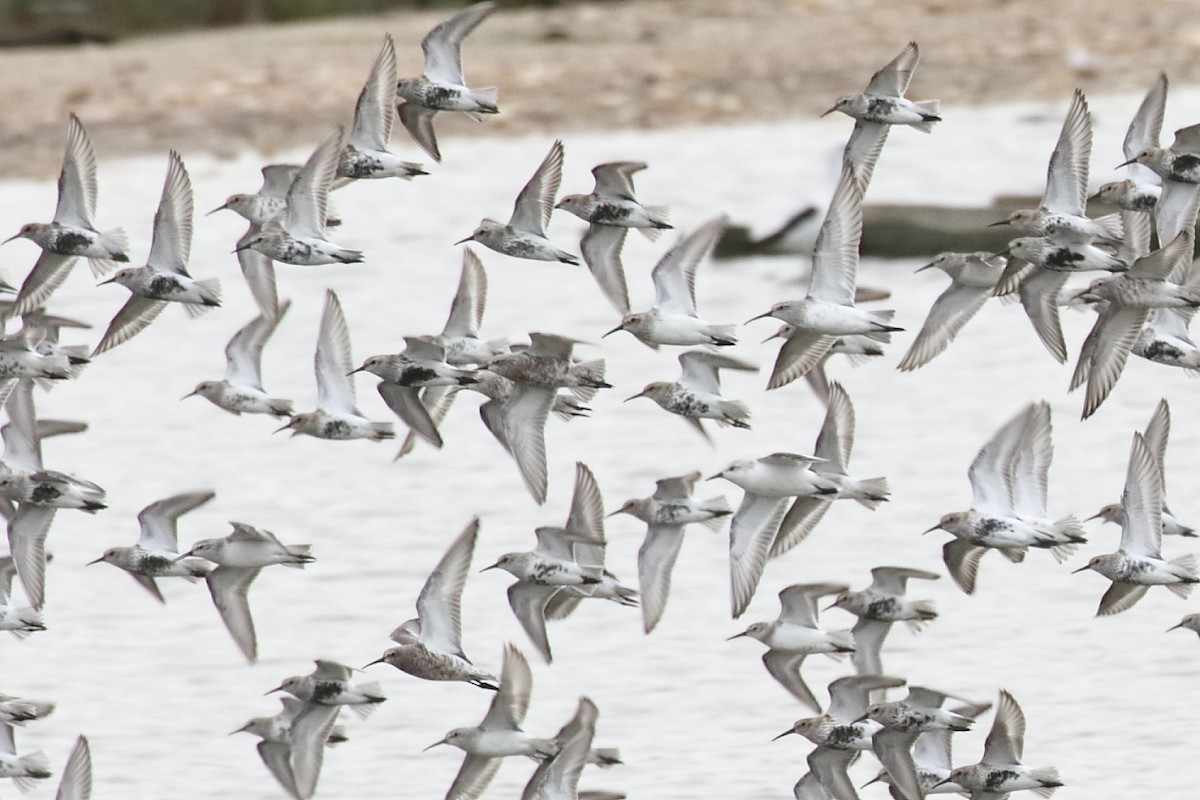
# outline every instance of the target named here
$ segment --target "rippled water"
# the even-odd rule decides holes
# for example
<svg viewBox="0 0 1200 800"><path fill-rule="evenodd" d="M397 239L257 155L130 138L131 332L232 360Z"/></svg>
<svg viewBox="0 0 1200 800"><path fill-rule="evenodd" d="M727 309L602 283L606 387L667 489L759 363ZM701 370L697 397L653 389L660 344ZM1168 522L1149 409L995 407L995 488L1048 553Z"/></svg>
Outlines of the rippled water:
<svg viewBox="0 0 1200 800"><path fill-rule="evenodd" d="M178 401L198 380L221 377L225 341L255 312L229 251L243 224L231 214L197 219L192 272L225 280L226 306L195 322L171 308L141 336L97 360L80 380L39 398L41 415L86 418L89 433L46 443L46 463L106 485L111 508L93 517L63 511L53 526L45 633L0 644L0 690L57 699L57 713L18 735L21 750L43 748L59 768L77 732L92 737L97 797L282 797L246 736L226 736L250 717L275 713L277 701L260 695L319 656L364 665L388 647L387 632L410 615L427 572L472 515L483 517L475 567L532 544L532 528L564 519L576 459L593 467L610 507L652 491L654 478L700 469L709 475L735 458L811 448L824 411L803 383L766 394L764 374L726 376L727 394L751 403L754 430L717 430L715 449L648 401L620 402L648 381L676 377L675 351L652 352L622 334L578 353L608 358L612 390L597 396L592 419L549 424L550 496L544 508L533 505L512 462L479 424L474 396L463 396L444 423L445 450L425 448L393 465L394 446L271 437L272 420L228 416L198 398ZM627 766L584 774L582 787L624 789L635 797L785 797L805 768L806 741L769 739L805 712L765 673L757 642L724 638L778 612L775 592L794 582L822 580L865 586L870 566L893 564L940 570L941 534L919 535L943 513L969 505L966 465L994 430L1031 400L1048 398L1054 410L1056 458L1051 472L1050 513L1088 516L1120 494L1130 438L1163 395L1174 400L1175 424L1167 466L1173 506L1183 520L1200 520L1200 505L1188 493L1200 454L1189 402L1197 387L1181 374L1134 359L1108 403L1086 425L1077 421L1083 398L1065 394L1070 371L1044 353L1019 307L990 303L944 355L914 375L893 369L912 334L900 334L887 357L860 369L834 366L858 408L854 474L890 476L895 499L877 512L839 502L808 542L768 567L757 597L742 621L728 619L727 538L698 528L688 534L664 620L652 636L643 636L638 611L596 601L551 629L555 665L536 664L528 731L550 736L587 693L601 708L597 744L621 746ZM1009 688L1029 716L1027 762L1061 768L1067 797L1173 795L1192 783L1198 768L1188 766L1200 648L1189 634L1162 632L1195 606L1156 589L1131 612L1104 621L1091 618L1106 583L1096 574L1068 575L1086 556L1115 548L1117 529L1092 527L1094 543L1065 566L1038 552L1020 566L987 556L975 597L962 595L947 578L911 591L936 600L942 616L920 636L894 630L884 654L887 671L981 700ZM401 335L439 330L457 281L460 256L450 245L485 215L505 218L516 191L542 157L551 137L444 141L447 163L421 182L357 184L335 198L347 221L337 240L368 253L361 266L280 269L281 293L295 304L265 354L265 385L305 410L313 403L312 350L325 287L339 291L352 331L355 359L399 349ZM563 191L588 191L590 166L603 160L644 159L654 166L637 178L643 200L671 203L676 224L688 229L722 211L766 229L808 201L827 201L836 149L850 129L847 119L816 122L570 136ZM266 569L250 592L262 659L248 667L223 629L204 588L166 579L164 608L110 565L83 566L106 548L135 540L137 510L160 497L205 487L218 497L181 521L182 542L225 534L228 519L265 526L290 543L312 542L318 561L305 571ZM883 155L868 200L973 203L1000 192L1038 192L1064 104L953 111L934 136L896 131ZM420 750L452 727L477 724L491 696L464 684L433 685L375 665L390 699L369 722L346 718L352 741L326 756L322 797L439 797L461 762L457 749ZM616 320L584 269L517 261L482 251L491 286L485 336L544 330L594 340ZM799 259L744 259L701 267L698 307L713 322L739 322L798 292ZM135 259L144 257L166 158L101 163L100 222L129 230ZM505 601L506 573L472 574L464 600L464 648L477 663L498 670L505 640L529 648ZM915 331L945 280L909 262L871 262L862 264L861 283L891 288L898 323ZM226 162L186 154L200 212L257 185L257 154ZM54 310L104 325L126 297L115 285L99 289L81 267L55 299ZM50 215L53 185L0 183L0 229ZM1097 102L1097 169L1119 161L1119 141L1136 97ZM632 584L643 528L622 516L608 523L610 567ZM651 303L649 269L664 248L630 236L626 262L635 310ZM755 343L773 329L763 321L746 328L738 353L769 367L776 347ZM533 765L517 759L503 766L489 796L516 796ZM814 656L804 670L817 695L848 667ZM18 280L36 257L32 244L0 249L7 278ZM357 381L362 405L372 419L389 418L370 380ZM983 730L957 738L958 760L971 763L981 753ZM573 245L583 226L556 214L551 238ZM1076 349L1092 320L1066 312L1067 339ZM738 500L741 491L716 481L703 489ZM825 623L849 626L853 618L831 610ZM1186 542L1168 541L1169 556L1188 550ZM873 773L865 758L855 782ZM51 781L32 796L50 797Z"/></svg>

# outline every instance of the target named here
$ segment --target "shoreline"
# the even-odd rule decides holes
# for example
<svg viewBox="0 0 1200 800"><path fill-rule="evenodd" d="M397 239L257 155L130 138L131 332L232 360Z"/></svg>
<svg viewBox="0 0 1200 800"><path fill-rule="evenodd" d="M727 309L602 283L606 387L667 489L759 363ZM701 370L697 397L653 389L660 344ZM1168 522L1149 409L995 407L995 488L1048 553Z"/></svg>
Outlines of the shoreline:
<svg viewBox="0 0 1200 800"><path fill-rule="evenodd" d="M861 90L870 76L913 38L922 44L922 58L908 96L940 99L945 107L1066 98L1074 87L1105 94L1142 91L1162 68L1176 85L1200 82L1200 21L1186 2L1162 0L1151 15L1133 0L1110 0L1099 10L1083 0L1057 2L1051 15L1040 0L914 0L905 3L760 0L584 0L550 8L498 10L467 39L463 56L469 84L500 86L501 113L482 126L450 114L438 117L439 136L466 136L484 128L491 135L664 128L741 121L767 122L818 116L840 94ZM374 16L142 36L103 45L0 50L5 121L0 134L0 178L54 178L61 158L67 112L80 114L103 160L176 148L228 156L250 149L265 155L317 142L338 122L347 122L384 30L396 38L401 76L421 71L420 39L447 11L397 11ZM393 134L394 150L417 161L424 156L400 129Z"/></svg>

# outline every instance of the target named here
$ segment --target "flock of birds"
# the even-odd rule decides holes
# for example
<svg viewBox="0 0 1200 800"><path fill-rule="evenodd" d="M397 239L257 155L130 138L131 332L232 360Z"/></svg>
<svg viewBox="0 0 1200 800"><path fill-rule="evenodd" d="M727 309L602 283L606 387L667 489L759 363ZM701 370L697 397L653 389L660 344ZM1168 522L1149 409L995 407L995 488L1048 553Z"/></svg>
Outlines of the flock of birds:
<svg viewBox="0 0 1200 800"><path fill-rule="evenodd" d="M431 159L441 161L433 124L437 113L497 114L497 91L467 87L460 62L462 41L495 7L481 1L437 26L423 40L423 76L398 80L394 44L388 35L359 97L351 131L335 130L302 165L268 165L258 193L233 195L222 205L250 223L234 249L260 313L228 341L226 377L199 383L193 392L228 412L286 418L282 430L329 440L394 438L393 422L368 420L357 408L354 373L378 376L378 393L409 430L398 458L421 442L441 448L440 422L464 389L484 394L481 421L512 459L537 504L548 496L545 427L550 412L566 420L589 415L586 403L608 384L603 360L579 361L568 336L532 331L527 345L479 336L488 285L483 263L468 247L447 324L439 334L407 337L405 351L353 361L348 325L336 293L327 291L314 360L318 398L315 410L301 413L262 387L261 354L291 306L278 298L274 265L347 264L365 256L329 239L338 221L328 193L355 180L422 177L425 170L388 150L394 115ZM844 387L823 377L829 357L876 358L897 331L893 311L861 309L856 278L864 196L891 127L902 124L929 133L941 119L937 101L904 98L920 53L912 42L857 94L841 97L832 108L855 118L838 182L816 244L807 296L776 304L759 316L783 322L769 390L807 377L828 408L811 456L785 451L733 462L715 475L745 492L735 511L723 497L698 499L699 472L661 478L653 495L616 508L646 524L635 591L605 569L604 500L590 468L577 463L571 512L561 527L538 527L533 550L505 554L489 567L512 574L507 600L540 658L553 659L546 621L563 619L590 598L640 607L646 634L653 631L666 609L672 573L688 524L730 529L731 612L736 619L749 607L767 562L803 543L835 501L848 499L874 510L890 496L886 478L850 474L856 412ZM1158 146L1168 85L1164 75L1151 88L1124 140L1129 177L1098 192L1121 212L1092 220L1086 213L1092 122L1085 97L1076 91L1050 160L1043 202L1000 221L1021 233L1003 253L946 253L929 263L952 278L898 366L913 371L943 352L989 297L1016 294L1052 357L1067 360L1058 312L1063 305L1092 307L1098 317L1080 352L1070 388L1086 385L1084 418L1105 402L1131 353L1171 367L1200 368L1186 328L1200 302L1200 278L1191 261L1200 197L1200 126L1182 129L1169 149ZM7 410L0 482L11 554L0 561L0 628L22 637L44 630L48 534L58 509L104 510L105 490L89 481L42 466L41 439L83 431L83 423L37 418L34 388L77 378L88 361L140 334L172 303L196 315L221 304L219 282L189 275L194 203L184 160L171 151L146 265L132 268L124 232L97 228L96 156L82 123L72 114L53 222L25 224L15 236L36 242L42 254L2 313L22 326L0 342L0 392ZM762 642L767 673L813 713L786 730L816 744L794 793L799 800L857 800L847 769L866 751L879 757L881 781L901 800L948 792L992 800L1026 789L1047 797L1062 783L1055 768L1023 764L1024 716L1015 698L1001 689L983 754L976 764L954 767L950 741L992 706L917 685L901 701L883 699L907 681L884 672L883 644L897 621L916 629L938 618L932 602L907 597L908 582L940 577L921 569L882 565L864 590L826 583L791 585L780 592L780 616L736 634ZM595 191L557 199L565 149L556 141L518 196L507 224L486 218L463 240L514 258L579 264L580 259L545 235L556 207L588 222L581 258L622 318L605 336L625 331L650 347L681 347L679 380L652 382L628 399L647 398L707 436L704 420L747 429L751 409L721 394L720 372L756 368L719 350L737 344L736 326L706 322L696 309L695 276L727 224L718 216L679 238L653 269L654 306L633 313L620 255L630 228L653 240L671 226L666 208L638 202L633 181L643 162L613 162L594 167ZM539 762L522 796L528 800L624 795L577 790L584 765L619 763L615 750L592 747L598 710L586 697L556 736L540 739L521 730L533 682L526 656L509 644L498 677L467 659L462 642L462 595L480 530L476 518L454 539L416 597L416 616L391 632L394 645L376 660L424 680L464 682L496 692L479 726L451 730L438 742L466 753L446 800L473 800L485 790L503 758L522 755ZM993 434L970 465L971 509L946 514L932 527L954 537L942 548L946 567L963 592L974 593L982 557L991 550L1020 563L1032 547L1064 561L1086 540L1078 517L1050 515L1047 477L1053 451L1050 406L1033 402ZM215 496L195 490L156 501L140 511L138 542L108 549L97 559L126 571L160 602L162 577L206 582L221 620L248 661L259 653L247 592L262 569L276 565L300 569L313 560L308 544L285 544L265 529L234 521L230 535L179 546L178 519ZM1171 416L1165 399L1132 442L1123 498L1095 515L1122 526L1120 548L1083 565L1111 581L1097 614L1124 612L1156 585L1185 597L1200 579L1193 555L1165 559L1161 537L1197 535L1166 509L1163 469ZM321 659L311 674L284 679L280 714L247 722L264 764L288 796L306 800L316 793L324 748L346 738L336 720L343 705L365 717L386 699L378 683L360 681L351 667ZM62 331L87 325L44 309L79 257L131 293L93 349L58 342ZM13 729L51 713L49 701L0 694L0 774L23 790L51 773L44 754L18 752ZM849 656L856 673L831 682L825 711L800 672L807 655ZM82 736L64 769L59 799L90 796L90 754ZM859 618L851 631L822 629L819 604L825 600ZM1068 293L1066 281L1083 270L1110 273ZM1200 614L1176 625L1200 632ZM18 579L30 604L19 604L13 581Z"/></svg>

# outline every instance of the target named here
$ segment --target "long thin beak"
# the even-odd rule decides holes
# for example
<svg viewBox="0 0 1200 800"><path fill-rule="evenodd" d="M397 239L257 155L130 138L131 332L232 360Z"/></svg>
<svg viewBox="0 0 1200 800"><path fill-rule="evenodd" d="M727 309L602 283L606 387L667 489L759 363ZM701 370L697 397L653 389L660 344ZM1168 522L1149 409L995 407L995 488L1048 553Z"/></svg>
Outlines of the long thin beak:
<svg viewBox="0 0 1200 800"><path fill-rule="evenodd" d="M455 242L454 245L464 244L464 243L475 240L473 233L472 235L460 240Z"/></svg>
<svg viewBox="0 0 1200 800"><path fill-rule="evenodd" d="M723 473L717 473L704 479L705 481L709 481L718 479L723 477Z"/></svg>
<svg viewBox="0 0 1200 800"><path fill-rule="evenodd" d="M115 276L114 278L110 278L99 283L97 286L101 286L115 282Z"/></svg>
<svg viewBox="0 0 1200 800"><path fill-rule="evenodd" d="M281 685L268 691L264 693L264 696L277 692L283 691L283 687L281 683Z"/></svg>
<svg viewBox="0 0 1200 800"><path fill-rule="evenodd" d="M769 310L768 312L759 315L751 318L747 320L743 323L744 325L757 320L770 317L773 315Z"/></svg>
<svg viewBox="0 0 1200 800"><path fill-rule="evenodd" d="M934 267L936 262L931 262L918 268L914 273L918 273Z"/></svg>
<svg viewBox="0 0 1200 800"><path fill-rule="evenodd" d="M103 556L87 563L86 565L90 566L91 565L105 561Z"/></svg>
<svg viewBox="0 0 1200 800"><path fill-rule="evenodd" d="M365 371L365 366L360 366L360 367L350 371L350 372L346 373L347 377L355 374L359 372Z"/></svg>
<svg viewBox="0 0 1200 800"><path fill-rule="evenodd" d="M1135 163L1138 159L1134 158L1118 164L1116 168L1120 168Z"/></svg>
<svg viewBox="0 0 1200 800"><path fill-rule="evenodd" d="M1086 571L1090 569L1090 565L1086 565L1078 569L1074 570L1069 574L1076 574L1080 572Z"/></svg>
<svg viewBox="0 0 1200 800"><path fill-rule="evenodd" d="M1005 247L1005 249L992 254L992 257L1002 257L1007 258L1011 256L1011 249Z"/></svg>
<svg viewBox="0 0 1200 800"><path fill-rule="evenodd" d="M863 784L859 787L860 789L875 783L883 780L883 774L886 773L882 773L871 780Z"/></svg>
<svg viewBox="0 0 1200 800"><path fill-rule="evenodd" d="M194 396L198 394L198 390L194 390L190 392L181 397L180 400L186 399L192 396Z"/></svg>
<svg viewBox="0 0 1200 800"><path fill-rule="evenodd" d="M228 203L226 203L206 213L205 216L211 215L221 210L225 210L229 208Z"/></svg>
<svg viewBox="0 0 1200 800"><path fill-rule="evenodd" d="M744 632L739 633L727 638L726 641L730 641L739 638L747 636L747 632L743 631Z"/></svg>
<svg viewBox="0 0 1200 800"><path fill-rule="evenodd" d="M499 563L498 562L491 565L480 570L480 572L488 571L499 567Z"/></svg>
<svg viewBox="0 0 1200 800"><path fill-rule="evenodd" d="M5 244L21 237L20 233L12 236L6 239L2 242L0 242L0 245Z"/></svg>
<svg viewBox="0 0 1200 800"><path fill-rule="evenodd" d="M281 432L290 428L292 423L289 419L289 422L285 424L281 427L277 429L272 432L274 434Z"/></svg>
<svg viewBox="0 0 1200 800"><path fill-rule="evenodd" d="M229 733L228 735L234 735L241 732L246 732L247 728L249 727L249 723L246 725Z"/></svg>
<svg viewBox="0 0 1200 800"><path fill-rule="evenodd" d="M627 398L622 402L628 402L635 399L645 396L645 391L644 391Z"/></svg>
<svg viewBox="0 0 1200 800"><path fill-rule="evenodd" d="M859 719L854 720L854 724L856 724L865 721L869 718L869 714L865 714L858 718Z"/></svg>
<svg viewBox="0 0 1200 800"><path fill-rule="evenodd" d="M624 513L624 509L619 509L609 513L605 515L606 519L619 514Z"/></svg>
<svg viewBox="0 0 1200 800"><path fill-rule="evenodd" d="M246 244L247 245L242 245L235 248L231 253L235 254L244 250L252 249L252 245Z"/></svg>
<svg viewBox="0 0 1200 800"><path fill-rule="evenodd" d="M772 738L772 741L775 741L787 735L794 734L795 732L793 729L789 729Z"/></svg>
<svg viewBox="0 0 1200 800"><path fill-rule="evenodd" d="M826 111L821 114L820 117L823 117L837 110L837 106L833 107L832 107Z"/></svg>
<svg viewBox="0 0 1200 800"><path fill-rule="evenodd" d="M989 224L987 227L995 227L1008 225L1010 224L1009 220L1005 219L1007 220L1003 220Z"/></svg>
<svg viewBox="0 0 1200 800"><path fill-rule="evenodd" d="M1167 629L1166 632L1169 632L1179 628L1183 628L1183 624L1182 622L1180 623L1175 625L1170 628Z"/></svg>
<svg viewBox="0 0 1200 800"><path fill-rule="evenodd" d="M173 563L183 560L185 558L193 556L193 551L190 550L184 553L173 559Z"/></svg>
<svg viewBox="0 0 1200 800"><path fill-rule="evenodd" d="M386 663L386 659L382 657L365 665L361 669L365 669L370 666L381 663Z"/></svg>
<svg viewBox="0 0 1200 800"><path fill-rule="evenodd" d="M838 603L835 601L836 602L830 604L822 609L823 611L827 611L836 607L837 607Z"/></svg>
<svg viewBox="0 0 1200 800"><path fill-rule="evenodd" d="M447 744L446 739L444 739L430 745L422 750L423 753L437 746Z"/></svg>
<svg viewBox="0 0 1200 800"><path fill-rule="evenodd" d="M1087 518L1083 521L1089 521L1103 517L1102 516L1102 512L1098 512L1098 513Z"/></svg>
<svg viewBox="0 0 1200 800"><path fill-rule="evenodd" d="M932 527L923 531L921 535L924 535L937 530L941 530L940 524Z"/></svg>
<svg viewBox="0 0 1200 800"><path fill-rule="evenodd" d="M951 782L950 778L946 778L929 788L936 788Z"/></svg>
<svg viewBox="0 0 1200 800"><path fill-rule="evenodd" d="M610 335L620 331L624 330L624 326L622 324L603 334L601 338L604 338Z"/></svg>

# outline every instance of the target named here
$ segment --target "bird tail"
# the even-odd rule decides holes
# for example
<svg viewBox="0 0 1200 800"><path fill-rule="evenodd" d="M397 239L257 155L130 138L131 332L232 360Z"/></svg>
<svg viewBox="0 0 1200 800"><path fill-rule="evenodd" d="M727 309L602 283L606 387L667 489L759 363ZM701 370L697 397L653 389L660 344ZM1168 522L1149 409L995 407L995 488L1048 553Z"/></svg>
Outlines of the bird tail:
<svg viewBox="0 0 1200 800"><path fill-rule="evenodd" d="M1052 530L1057 539L1061 540L1067 543L1080 544L1087 543L1086 532L1084 526L1073 514L1053 522Z"/></svg>
<svg viewBox="0 0 1200 800"><path fill-rule="evenodd" d="M303 545L290 545L286 547L287 552L292 556L294 560L286 562L282 565L284 566L301 569L307 564L315 560L311 553L311 545L305 544Z"/></svg>
<svg viewBox="0 0 1200 800"><path fill-rule="evenodd" d="M895 309L890 309L886 310L878 310L872 312L872 322L879 327L879 332L898 332L905 329L889 325L895 314Z"/></svg>
<svg viewBox="0 0 1200 800"><path fill-rule="evenodd" d="M886 477L878 477L860 481L858 487L861 496L855 496L855 500L866 508L873 510L882 502L887 501L890 493Z"/></svg>
<svg viewBox="0 0 1200 800"><path fill-rule="evenodd" d="M842 629L844 630L830 631L828 634L833 644L842 652L851 652L855 650L855 645L853 635L851 629Z"/></svg>
<svg viewBox="0 0 1200 800"><path fill-rule="evenodd" d="M736 326L732 325L711 325L709 334L713 340L712 344L720 346L731 346L737 344L736 330Z"/></svg>
<svg viewBox="0 0 1200 800"><path fill-rule="evenodd" d="M917 600L912 603L913 607L920 617L914 620L907 620L906 624L913 633L920 632L926 622L936 619L938 615L934 601L930 600Z"/></svg>
<svg viewBox="0 0 1200 800"><path fill-rule="evenodd" d="M219 279L212 278L194 281L195 285L199 292L202 300L202 304L194 303L188 303L184 304L189 317L195 318L205 313L212 307L220 306L221 291Z"/></svg>
<svg viewBox="0 0 1200 800"><path fill-rule="evenodd" d="M726 497L722 495L710 499L704 502L704 509L715 515L709 519L704 521L702 524L715 532L719 532L724 528L725 520L724 518L732 514L732 509Z"/></svg>
<svg viewBox="0 0 1200 800"><path fill-rule="evenodd" d="M499 113L498 104L498 87L484 87L470 90L470 97L480 106L476 111L483 113Z"/></svg>
<svg viewBox="0 0 1200 800"><path fill-rule="evenodd" d="M1190 595L1193 585L1197 580L1197 563L1194 555L1186 554L1168 562L1175 568L1172 572L1178 577L1185 581L1184 583L1167 584L1168 588L1177 595L1185 599Z"/></svg>
<svg viewBox="0 0 1200 800"><path fill-rule="evenodd" d="M720 407L723 417L716 421L720 424L745 429L749 429L750 409L744 402L738 401L725 400L720 402Z"/></svg>
<svg viewBox="0 0 1200 800"><path fill-rule="evenodd" d="M1031 770L1030 777L1042 784L1040 788L1032 790L1040 797L1047 798L1051 796L1055 790L1063 785L1056 767L1047 767Z"/></svg>
<svg viewBox="0 0 1200 800"><path fill-rule="evenodd" d="M293 403L289 400L277 398L268 398L268 407L272 415L280 417L289 417L294 414Z"/></svg>
<svg viewBox="0 0 1200 800"><path fill-rule="evenodd" d="M17 761L20 767L26 774L21 777L13 778L14 783L22 793L27 793L35 786L35 780L48 778L52 775L48 758L41 750L18 757Z"/></svg>
<svg viewBox="0 0 1200 800"><path fill-rule="evenodd" d="M17 611L18 618L23 628L11 631L15 637L19 639L24 638L34 631L44 631L46 627L43 621L41 614L38 610L31 608L24 608Z"/></svg>
<svg viewBox="0 0 1200 800"><path fill-rule="evenodd" d="M612 388L605 380L605 371L606 367L604 358L590 361L581 362L571 367L571 372L582 386L571 387L572 393L582 402L586 403L594 397L598 388Z"/></svg>
<svg viewBox="0 0 1200 800"><path fill-rule="evenodd" d="M362 251L360 251L342 248L333 253L333 257L341 263L358 263L364 260Z"/></svg>
<svg viewBox="0 0 1200 800"><path fill-rule="evenodd" d="M637 229L650 241L656 241L661 234L661 230L666 229L672 229L673 227L669 222L669 207L664 205L643 206L648 217L652 227Z"/></svg>
<svg viewBox="0 0 1200 800"><path fill-rule="evenodd" d="M395 438L394 429L392 423L388 422L371 422L372 436L370 437L372 441L381 441Z"/></svg>
<svg viewBox="0 0 1200 800"><path fill-rule="evenodd" d="M932 100L916 101L914 104L917 108L924 118L923 122L913 126L919 130L926 133L931 133L935 122L941 121L940 112L940 104L939 100L933 99Z"/></svg>
<svg viewBox="0 0 1200 800"><path fill-rule="evenodd" d="M102 248L109 254L109 258L88 258L89 265L94 277L100 277L107 274L113 270L118 262L124 263L129 261L127 252L129 246L127 234L122 229L119 228L101 232L99 243Z"/></svg>
<svg viewBox="0 0 1200 800"><path fill-rule="evenodd" d="M599 767L606 768L624 764L618 748L594 748L590 756Z"/></svg>

